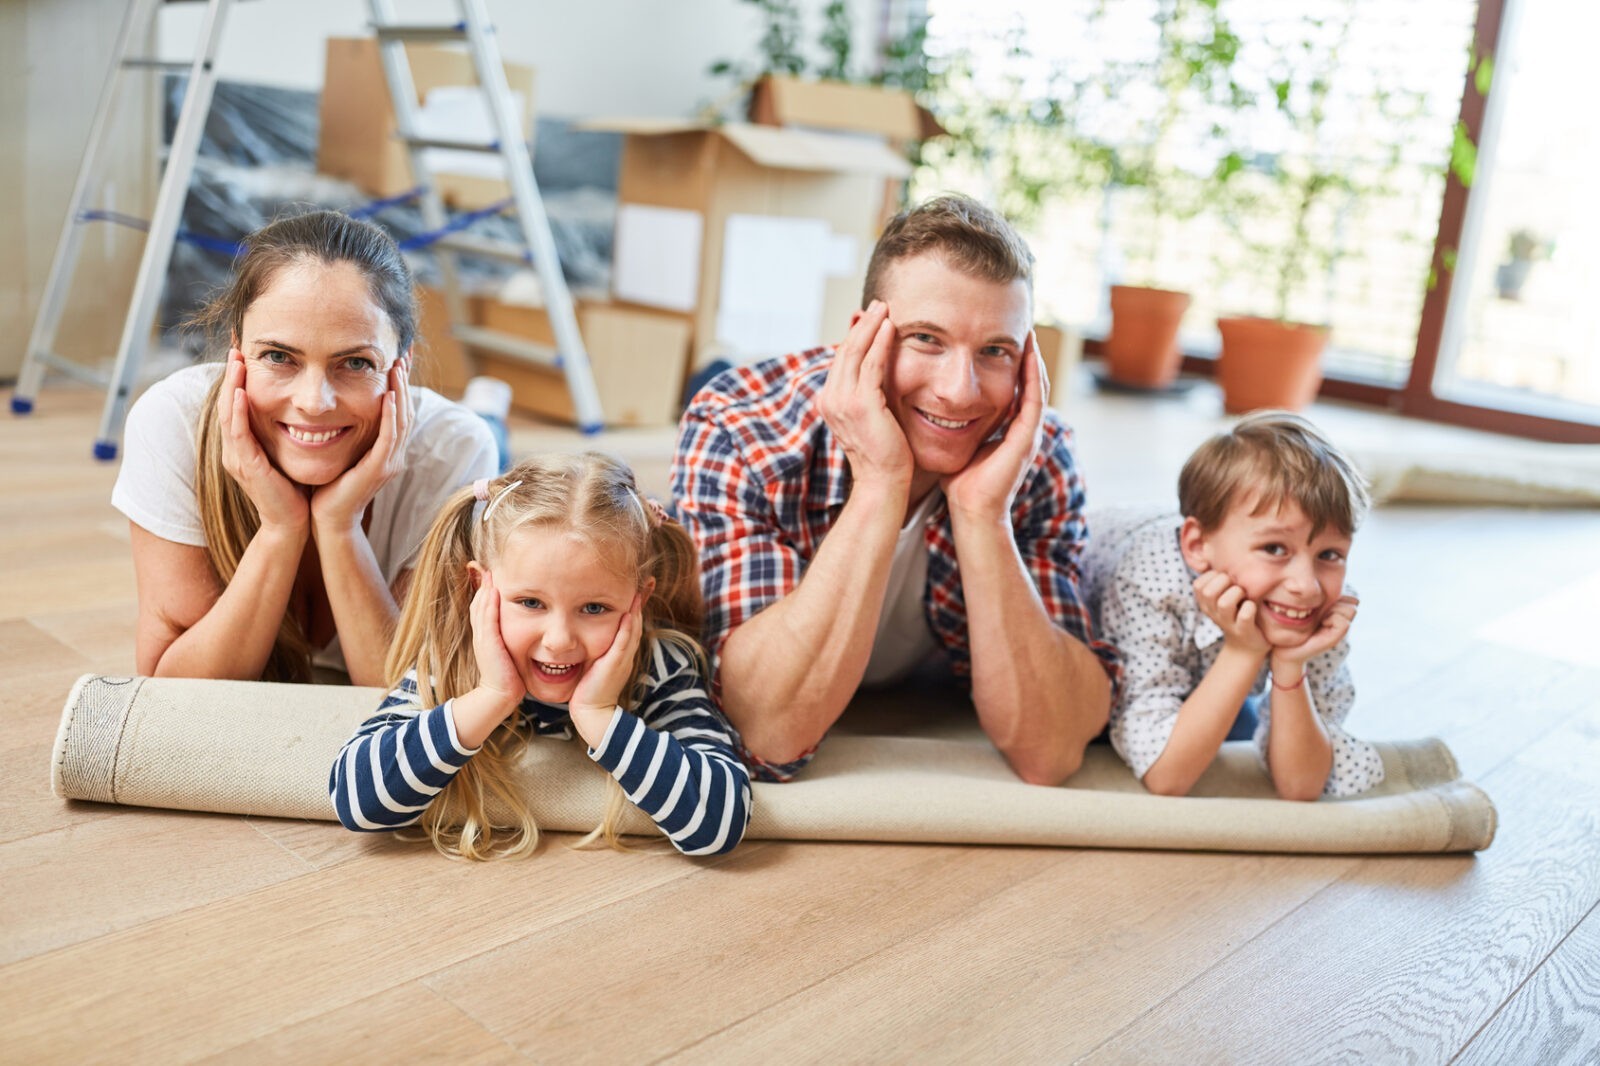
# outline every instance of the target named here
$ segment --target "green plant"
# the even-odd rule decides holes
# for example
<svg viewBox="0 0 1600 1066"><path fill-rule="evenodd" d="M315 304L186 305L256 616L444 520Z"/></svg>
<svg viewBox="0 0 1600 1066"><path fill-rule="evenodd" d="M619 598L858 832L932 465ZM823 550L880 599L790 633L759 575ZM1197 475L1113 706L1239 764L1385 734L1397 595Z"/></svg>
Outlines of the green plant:
<svg viewBox="0 0 1600 1066"><path fill-rule="evenodd" d="M1532 260L1539 257L1544 248L1544 242L1536 233L1526 229L1518 229L1510 234L1508 242L1508 255L1511 260Z"/></svg>
<svg viewBox="0 0 1600 1066"><path fill-rule="evenodd" d="M1389 183L1402 164L1402 152L1418 135L1418 122L1430 120L1420 93L1391 91L1361 83L1361 76L1343 65L1358 11L1354 0L1349 0L1330 18L1303 16L1280 40L1260 44L1272 54L1263 71L1265 111L1237 111L1235 128L1218 132L1232 143L1220 166L1236 172L1221 213L1236 243L1234 261L1220 264L1224 272L1243 268L1270 292L1271 315L1283 322L1308 315L1311 280L1330 276L1340 259L1350 253L1343 233L1353 228L1353 216L1394 192Z"/></svg>

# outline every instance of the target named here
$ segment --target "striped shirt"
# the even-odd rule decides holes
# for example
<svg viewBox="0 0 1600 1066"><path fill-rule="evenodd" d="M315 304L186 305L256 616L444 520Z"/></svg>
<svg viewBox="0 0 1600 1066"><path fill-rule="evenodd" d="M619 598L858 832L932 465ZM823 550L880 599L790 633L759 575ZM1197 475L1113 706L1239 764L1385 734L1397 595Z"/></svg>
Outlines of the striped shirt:
<svg viewBox="0 0 1600 1066"><path fill-rule="evenodd" d="M588 748L589 757L619 782L630 801L651 818L679 851L689 856L726 853L741 841L750 817L750 777L735 751L732 729L708 696L698 664L683 648L653 640L647 676L641 681L642 695L636 712L615 710L599 748ZM427 710L420 705L415 676L411 671L343 747L330 772L329 793L340 821L352 831L390 831L415 823L433 799L479 749L463 747L456 733L451 700ZM542 703L526 696L518 710L532 734L571 740L574 731L566 707Z"/></svg>
<svg viewBox="0 0 1600 1066"><path fill-rule="evenodd" d="M671 472L676 513L698 547L706 609L705 642L714 656L734 629L795 590L849 497L852 481L846 454L815 403L836 354L831 347L733 369L713 379L693 398L683 418ZM1089 534L1082 513L1086 496L1072 450L1072 433L1054 411L1045 411L1042 440L1013 502L1011 521L1018 554L1054 625L1088 645L1116 686L1120 677L1119 659L1112 645L1095 638L1079 585L1079 558ZM929 560L923 602L927 625L958 676L970 674L970 643L959 559L947 504L941 498L925 526L924 545ZM811 756L783 765L767 764L745 751L762 779L789 780Z"/></svg>

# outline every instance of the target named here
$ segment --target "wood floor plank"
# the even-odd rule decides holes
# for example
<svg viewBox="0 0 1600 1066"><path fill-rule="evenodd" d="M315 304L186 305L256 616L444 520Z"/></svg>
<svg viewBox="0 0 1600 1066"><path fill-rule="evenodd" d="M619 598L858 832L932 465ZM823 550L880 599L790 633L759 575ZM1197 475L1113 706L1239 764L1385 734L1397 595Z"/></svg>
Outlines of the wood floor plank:
<svg viewBox="0 0 1600 1066"><path fill-rule="evenodd" d="M0 845L0 879L6 886L7 933L0 945L0 966L90 940L181 911L301 876L308 868L295 857L256 835L238 817L148 810L135 817L99 819ZM114 849L117 861L107 863L105 855Z"/></svg>
<svg viewBox="0 0 1600 1066"><path fill-rule="evenodd" d="M935 914L915 932L813 985L791 985L784 1001L685 1049L674 1061L751 1061L778 1047L798 1061L1068 1062L1138 1016L1150 1000L1174 990L1303 903L1356 864L1351 857L1069 851L1066 859L961 912ZM959 876L939 878L931 890L959 881Z"/></svg>
<svg viewBox="0 0 1600 1066"><path fill-rule="evenodd" d="M212 1054L393 988L599 908L705 872L709 864L675 856L582 852L548 845L530 861L483 864L455 862L386 840L375 842L367 861L341 864L0 968L0 1044L18 1062L45 1058L76 1062L114 1046L121 1061L180 1061ZM188 892L184 864L192 851L178 842L167 853L168 866L156 883L179 897Z"/></svg>
<svg viewBox="0 0 1600 1066"><path fill-rule="evenodd" d="M1558 1066L1594 1063L1600 1055L1600 908L1592 910L1466 1048L1452 1066L1488 1066L1519 1061Z"/></svg>
<svg viewBox="0 0 1600 1066"><path fill-rule="evenodd" d="M18 680L40 673L87 672L91 667L91 659L63 642L43 628L24 618L0 618L0 676L8 680Z"/></svg>
<svg viewBox="0 0 1600 1066"><path fill-rule="evenodd" d="M959 915L978 910L1019 880L1036 879L1074 861L1073 854L1061 850L856 844L825 846L775 843L757 851L741 851L717 869L591 914L439 972L425 982L531 1059L602 1063L653 1061L749 1017L769 1018L770 1009L867 956ZM596 1025L595 1004L606 1003L606 1025ZM796 899L797 885L811 886Z"/></svg>
<svg viewBox="0 0 1600 1066"><path fill-rule="evenodd" d="M137 604L133 600L100 604L86 609L36 612L27 616L30 623L84 657L87 672L103 674L131 674L135 669L134 655L137 621Z"/></svg>
<svg viewBox="0 0 1600 1066"><path fill-rule="evenodd" d="M44 565L10 575L6 583L0 586L0 619L23 618L39 611L42 604L49 610L89 609L103 604L136 602L136 591L130 559L119 554L113 557Z"/></svg>
<svg viewBox="0 0 1600 1066"><path fill-rule="evenodd" d="M233 1066L281 1063L299 1064L329 1061L331 1049L348 1048L358 1052L347 1057L370 1063L390 1062L449 1063L464 1066L496 1066L527 1061L459 1010L419 983L413 982L263 1035L200 1060L200 1062Z"/></svg>
<svg viewBox="0 0 1600 1066"><path fill-rule="evenodd" d="M1145 1015L1085 1059L1087 1063L1228 1061L1247 1062L1372 1061L1444 1062L1458 1052L1600 898L1600 787L1593 782L1593 767L1600 763L1600 731L1592 720L1553 731L1485 781L1500 807L1501 825L1493 846L1473 859L1370 858L1259 939L1249 943L1173 996L1153 1002Z"/></svg>

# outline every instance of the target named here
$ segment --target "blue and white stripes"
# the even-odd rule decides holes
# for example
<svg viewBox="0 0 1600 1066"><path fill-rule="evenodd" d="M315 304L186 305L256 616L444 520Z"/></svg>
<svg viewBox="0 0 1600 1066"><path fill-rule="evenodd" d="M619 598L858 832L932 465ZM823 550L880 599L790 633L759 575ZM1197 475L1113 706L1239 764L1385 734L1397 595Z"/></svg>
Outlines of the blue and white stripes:
<svg viewBox="0 0 1600 1066"><path fill-rule="evenodd" d="M599 747L589 750L589 757L618 781L632 803L652 818L678 850L691 856L729 852L742 838L750 816L750 777L735 750L729 726L708 696L695 659L682 649L657 641L651 645L651 662L640 705L635 714L617 710ZM415 679L408 675L342 749L330 773L330 794L340 821L351 830L376 831L397 829L417 821L426 807L478 750L462 748L455 732L450 701L427 710L419 706ZM565 709L539 703L526 697L519 711L537 734L571 736Z"/></svg>

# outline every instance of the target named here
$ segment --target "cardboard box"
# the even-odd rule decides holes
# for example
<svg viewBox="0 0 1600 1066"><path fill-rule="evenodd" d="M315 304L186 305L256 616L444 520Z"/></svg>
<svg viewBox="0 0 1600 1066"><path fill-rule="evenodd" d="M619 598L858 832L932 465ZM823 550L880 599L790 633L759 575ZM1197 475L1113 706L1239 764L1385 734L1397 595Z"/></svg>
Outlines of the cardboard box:
<svg viewBox="0 0 1600 1066"><path fill-rule="evenodd" d="M766 75L753 88L750 106L750 120L761 125L876 134L902 149L909 142L924 140L948 133L929 110L918 105L909 90L827 81L810 81L783 75Z"/></svg>
<svg viewBox="0 0 1600 1066"><path fill-rule="evenodd" d="M473 358L451 332L451 317L442 291L419 284L416 288L418 308L417 337L413 344L413 358L412 381L453 398L459 398L464 391L466 383L476 372ZM476 321L481 298L463 297L467 302L469 319Z"/></svg>
<svg viewBox="0 0 1600 1066"><path fill-rule="evenodd" d="M680 411L689 351L689 325L685 318L607 303L580 301L577 307L579 326L590 361L606 426L676 426ZM513 407L527 414L577 424L576 412L562 370L482 350L476 354L477 372L501 378L513 387ZM537 343L554 346L554 335L544 309L506 304L491 298L479 298L474 305L479 325Z"/></svg>
<svg viewBox="0 0 1600 1066"><path fill-rule="evenodd" d="M328 38L326 50L325 79L319 109L320 122L316 169L353 182L375 197L395 196L415 187L406 146L397 137L395 115L380 60L378 42L373 38ZM430 45L405 45L420 105L435 88L476 85L475 69L468 52ZM506 181L475 174L436 173L435 184L445 201L460 210L482 208L511 195ZM534 115L534 74L530 68L508 63L504 65L510 90L522 97L525 132L531 140Z"/></svg>
<svg viewBox="0 0 1600 1066"><path fill-rule="evenodd" d="M842 337L859 302L865 264L878 234L883 181L909 175L907 160L884 143L857 137L734 123L712 128L682 122L643 119L591 122L587 127L624 133L612 288L618 303L676 314L691 324L695 367L722 356L740 362L834 341ZM765 349L748 337L783 336ZM787 323L762 320L788 314Z"/></svg>

